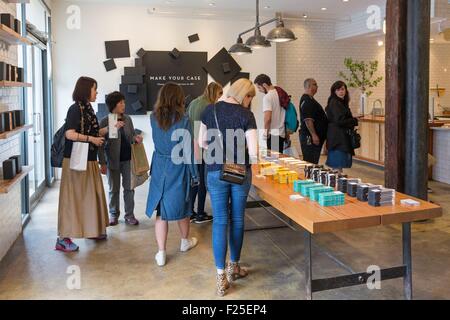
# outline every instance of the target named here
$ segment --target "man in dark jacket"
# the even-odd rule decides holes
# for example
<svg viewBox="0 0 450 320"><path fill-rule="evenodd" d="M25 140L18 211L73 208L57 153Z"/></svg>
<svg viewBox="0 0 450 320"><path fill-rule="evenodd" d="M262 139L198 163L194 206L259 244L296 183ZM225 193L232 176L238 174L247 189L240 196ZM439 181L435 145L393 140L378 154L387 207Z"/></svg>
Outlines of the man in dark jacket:
<svg viewBox="0 0 450 320"><path fill-rule="evenodd" d="M322 149L327 136L328 120L325 112L321 105L314 99L318 89L317 81L313 79L306 79L304 82L304 86L305 92L301 99L299 109L301 117L301 121L300 140L304 161L315 164L319 164Z"/></svg>

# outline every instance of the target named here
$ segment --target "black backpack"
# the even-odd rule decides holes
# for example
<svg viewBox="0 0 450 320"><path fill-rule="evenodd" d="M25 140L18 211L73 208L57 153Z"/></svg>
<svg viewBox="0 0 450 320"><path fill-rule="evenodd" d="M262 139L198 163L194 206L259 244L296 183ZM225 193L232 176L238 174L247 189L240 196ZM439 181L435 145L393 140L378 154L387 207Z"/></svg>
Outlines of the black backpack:
<svg viewBox="0 0 450 320"><path fill-rule="evenodd" d="M53 139L53 143L51 149L51 166L55 168L62 168L64 158L65 140L66 125L64 124L55 134Z"/></svg>

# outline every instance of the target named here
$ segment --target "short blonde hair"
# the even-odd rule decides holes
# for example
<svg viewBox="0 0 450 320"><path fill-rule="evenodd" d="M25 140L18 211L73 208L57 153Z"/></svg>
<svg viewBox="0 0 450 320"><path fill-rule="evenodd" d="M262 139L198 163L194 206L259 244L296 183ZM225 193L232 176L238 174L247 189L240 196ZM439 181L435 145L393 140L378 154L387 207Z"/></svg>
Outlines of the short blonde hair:
<svg viewBox="0 0 450 320"><path fill-rule="evenodd" d="M227 93L227 97L229 98L231 97L235 99L238 103L242 104L244 98L248 96L253 97L257 96L256 95L256 89L254 85L250 80L242 78L233 83Z"/></svg>

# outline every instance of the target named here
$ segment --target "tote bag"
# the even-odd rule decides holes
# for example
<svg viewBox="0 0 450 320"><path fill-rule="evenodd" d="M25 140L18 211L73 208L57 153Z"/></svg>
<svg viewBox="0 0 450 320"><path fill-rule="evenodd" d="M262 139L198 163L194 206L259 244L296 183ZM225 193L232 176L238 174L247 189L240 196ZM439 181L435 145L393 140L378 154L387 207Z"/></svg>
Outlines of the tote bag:
<svg viewBox="0 0 450 320"><path fill-rule="evenodd" d="M132 162L133 174L137 176L147 173L150 169L150 168L147 156L145 150L144 144L140 143L142 144L132 144Z"/></svg>
<svg viewBox="0 0 450 320"><path fill-rule="evenodd" d="M70 169L76 171L82 172L87 170L88 155L89 149L89 143L79 142L73 142L72 151L70 161ZM84 123L83 108L80 104L81 114L81 134L85 135L84 134Z"/></svg>

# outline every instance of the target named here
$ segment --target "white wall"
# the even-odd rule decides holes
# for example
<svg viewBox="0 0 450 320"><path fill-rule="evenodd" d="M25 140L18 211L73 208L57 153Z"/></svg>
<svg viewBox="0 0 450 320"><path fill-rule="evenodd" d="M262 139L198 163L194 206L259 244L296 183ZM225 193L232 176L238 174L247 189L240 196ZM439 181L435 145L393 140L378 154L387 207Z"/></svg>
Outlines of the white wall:
<svg viewBox="0 0 450 320"><path fill-rule="evenodd" d="M52 9L52 13L54 36L54 65L56 124L59 128L65 118L68 107L72 104L71 95L77 79L81 76L91 76L99 82L99 89L98 102L104 102L104 95L112 91L118 90L124 66L134 66L135 53L142 47L147 50L171 50L175 47L182 51L208 51L208 60L223 47L229 48L236 40L238 34L252 26L254 22L233 21L229 20L196 20L180 18L169 18L157 17L147 14L147 6L131 5L113 5L77 3L81 10L81 30L70 30L66 27L67 7L73 3L69 1L54 1ZM276 81L276 47L258 51L248 56L235 57L244 72L250 72L252 79L260 73L266 73ZM110 40L129 40L133 58L115 59L118 69L107 73L102 63L106 58L104 42ZM150 136L149 116L133 116L135 127L145 131L146 145L148 155L153 149ZM261 96L258 96L254 103L253 110L259 124L262 125ZM199 32L200 41L190 45L187 36Z"/></svg>

